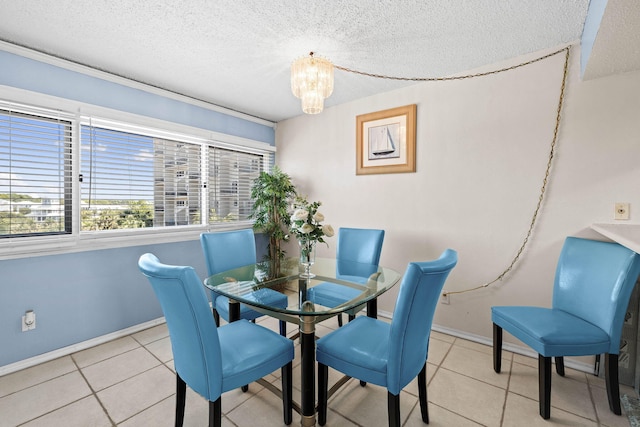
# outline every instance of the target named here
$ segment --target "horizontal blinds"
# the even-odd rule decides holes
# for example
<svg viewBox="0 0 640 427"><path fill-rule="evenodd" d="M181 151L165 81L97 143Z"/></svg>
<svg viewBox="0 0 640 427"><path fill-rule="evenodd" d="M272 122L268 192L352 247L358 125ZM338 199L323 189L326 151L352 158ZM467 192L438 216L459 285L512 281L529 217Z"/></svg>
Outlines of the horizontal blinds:
<svg viewBox="0 0 640 427"><path fill-rule="evenodd" d="M71 175L71 138L72 126L70 120L59 117L52 111L51 117L8 108L0 108L0 237L10 237L59 233L71 233L72 210Z"/></svg>
<svg viewBox="0 0 640 427"><path fill-rule="evenodd" d="M159 227L200 223L201 162L200 145L187 143L83 124L81 131L82 161L81 173L82 231L134 228Z"/></svg>
<svg viewBox="0 0 640 427"><path fill-rule="evenodd" d="M249 221L253 204L251 196L251 189L254 181L263 169L265 160L263 155L243 152L216 147L209 147L208 184L209 223L221 223Z"/></svg>

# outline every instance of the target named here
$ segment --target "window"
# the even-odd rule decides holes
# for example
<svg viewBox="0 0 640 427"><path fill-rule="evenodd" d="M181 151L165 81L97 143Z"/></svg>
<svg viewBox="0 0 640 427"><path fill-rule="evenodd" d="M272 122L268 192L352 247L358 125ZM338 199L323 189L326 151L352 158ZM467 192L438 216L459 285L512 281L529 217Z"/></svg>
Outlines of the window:
<svg viewBox="0 0 640 427"><path fill-rule="evenodd" d="M187 143L83 124L81 129L82 163L81 173L82 189L81 201L82 207L81 231L91 231L200 224L201 210L200 206L201 176L201 145Z"/></svg>
<svg viewBox="0 0 640 427"><path fill-rule="evenodd" d="M0 247L0 254L16 255L16 248L26 253L37 245L39 251L62 250L106 237L104 245L121 244L128 241L139 243L137 230L154 241L161 235L163 241L174 241L182 231L198 233L205 229L251 226L251 189L254 179L271 164L271 150L251 141L222 135L219 142L208 138L211 133L198 129L169 124L170 130L148 127L138 124L85 117L64 112L0 101L0 240L10 238L43 237L10 241ZM69 239L58 239L58 235L69 235ZM112 232L129 229L128 233Z"/></svg>
<svg viewBox="0 0 640 427"><path fill-rule="evenodd" d="M26 108L0 108L0 238L72 233L72 194L71 121L56 117L54 112L51 116Z"/></svg>
<svg viewBox="0 0 640 427"><path fill-rule="evenodd" d="M208 167L209 173L208 177L209 187L208 191L209 207L209 223L217 223L235 221L248 221L254 203L251 197L251 189L253 182L263 169L263 155L242 152L216 147L209 147L208 154L209 163Z"/></svg>
<svg viewBox="0 0 640 427"><path fill-rule="evenodd" d="M172 138L153 136L153 130L147 130L149 134L86 124L82 124L81 129L82 163L81 174L81 231L96 231L133 228L153 228L173 226L206 225L237 223L249 224L252 205L251 188L253 181L264 168L266 153L228 147L224 144L203 140L197 142L182 140L179 135ZM204 211L209 213L203 218Z"/></svg>

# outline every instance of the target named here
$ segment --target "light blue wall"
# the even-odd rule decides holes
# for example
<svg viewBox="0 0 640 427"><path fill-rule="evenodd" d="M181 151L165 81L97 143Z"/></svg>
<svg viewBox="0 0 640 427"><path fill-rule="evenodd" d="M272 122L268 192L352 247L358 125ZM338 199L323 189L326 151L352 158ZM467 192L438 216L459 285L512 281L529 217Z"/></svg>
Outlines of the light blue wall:
<svg viewBox="0 0 640 427"><path fill-rule="evenodd" d="M0 367L162 317L160 308L149 284L137 269L137 260L142 253L153 252L164 262L172 264L192 265L201 277L205 277L206 269L198 239L182 242L128 247L59 255L26 257L20 259L0 260ZM0 84L87 103L268 143L274 146L275 134L273 127L239 118L61 68L0 50ZM37 328L32 331L21 333L21 317L27 309L33 309L37 317ZM259 260L264 253L264 239L258 243Z"/></svg>
<svg viewBox="0 0 640 427"><path fill-rule="evenodd" d="M275 145L275 131L273 127L257 123L151 93L48 64L8 52L0 50L0 85L4 85L123 111L164 120L263 142Z"/></svg>
<svg viewBox="0 0 640 427"><path fill-rule="evenodd" d="M164 262L171 264L192 265L202 278L206 277L206 268L198 240L185 242L131 247L49 256L43 256L0 261L0 366L8 364L162 317L162 313L150 285L137 268L137 261L140 255L146 252L153 252ZM36 330L21 332L21 317L28 308L36 313Z"/></svg>

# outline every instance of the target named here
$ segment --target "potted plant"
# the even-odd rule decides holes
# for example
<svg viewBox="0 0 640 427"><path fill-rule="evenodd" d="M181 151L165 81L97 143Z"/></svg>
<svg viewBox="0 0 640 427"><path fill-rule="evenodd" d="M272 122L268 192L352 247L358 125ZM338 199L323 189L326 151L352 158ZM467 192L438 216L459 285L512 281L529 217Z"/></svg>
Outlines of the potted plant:
<svg viewBox="0 0 640 427"><path fill-rule="evenodd" d="M269 239L266 257L270 263L270 276L274 278L280 276L281 268L281 262L286 253L282 248L282 242L286 242L289 238L288 231L291 223L288 210L291 200L296 194L296 189L288 175L275 166L271 173L263 172L254 180L251 192L251 196L254 201L251 216L254 220L254 230L258 230L266 234Z"/></svg>

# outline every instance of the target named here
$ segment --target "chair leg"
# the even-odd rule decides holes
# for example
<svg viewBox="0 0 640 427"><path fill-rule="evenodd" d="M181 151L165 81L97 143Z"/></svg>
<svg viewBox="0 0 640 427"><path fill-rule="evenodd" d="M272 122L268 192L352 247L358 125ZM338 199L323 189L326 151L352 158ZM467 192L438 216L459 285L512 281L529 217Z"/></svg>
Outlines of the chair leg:
<svg viewBox="0 0 640 427"><path fill-rule="evenodd" d="M551 357L546 357L539 354L539 361L538 365L539 373L539 410L540 414L543 419L550 419L550 407L551 385Z"/></svg>
<svg viewBox="0 0 640 427"><path fill-rule="evenodd" d="M620 395L619 391L618 354L613 354L605 353L605 379L609 404L610 410L617 415L621 415Z"/></svg>
<svg viewBox="0 0 640 427"><path fill-rule="evenodd" d="M503 331L501 327L493 323L493 360L494 370L497 374L501 372L501 361L502 343L502 339Z"/></svg>
<svg viewBox="0 0 640 427"><path fill-rule="evenodd" d="M326 423L327 408L328 380L328 368L325 364L318 363L318 405L317 409L318 413L318 422L320 426L324 426Z"/></svg>
<svg viewBox="0 0 640 427"><path fill-rule="evenodd" d="M293 409L292 400L292 362L289 362L281 368L282 394L283 405L284 421L285 425L290 425L292 421L292 407Z"/></svg>
<svg viewBox="0 0 640 427"><path fill-rule="evenodd" d="M350 322L354 320L356 316L354 315L356 314L349 314L348 317L348 321Z"/></svg>
<svg viewBox="0 0 640 427"><path fill-rule="evenodd" d="M388 423L389 427L400 427L400 395L394 395L388 391Z"/></svg>
<svg viewBox="0 0 640 427"><path fill-rule="evenodd" d="M342 328L343 324L342 314L338 314L337 318L338 320L338 324L340 328L341 326Z"/></svg>
<svg viewBox="0 0 640 427"><path fill-rule="evenodd" d="M245 386L241 386L241 389L243 393L247 392L249 388L249 385L243 385Z"/></svg>
<svg viewBox="0 0 640 427"><path fill-rule="evenodd" d="M564 362L564 358L561 356L557 357L555 357L555 362L556 370L557 374L564 377L565 375Z"/></svg>
<svg viewBox="0 0 640 427"><path fill-rule="evenodd" d="M287 333L286 321L280 320L279 323L279 327L280 335L286 337Z"/></svg>
<svg viewBox="0 0 640 427"><path fill-rule="evenodd" d="M176 372L176 380L177 385L176 390L176 400L175 423L175 427L182 427L183 425L185 409L186 389L186 384Z"/></svg>
<svg viewBox="0 0 640 427"><path fill-rule="evenodd" d="M215 308L213 308L213 311L212 311L214 319L215 322L217 327L221 326L220 325L220 318L219 314Z"/></svg>
<svg viewBox="0 0 640 427"><path fill-rule="evenodd" d="M221 404L221 397L217 397L216 401L209 401L209 427L221 427L222 423L221 422L222 417Z"/></svg>
<svg viewBox="0 0 640 427"><path fill-rule="evenodd" d="M429 424L428 403L427 396L426 373L427 366L425 361L425 364L422 369L418 375L418 381L419 399L422 419L424 423Z"/></svg>

